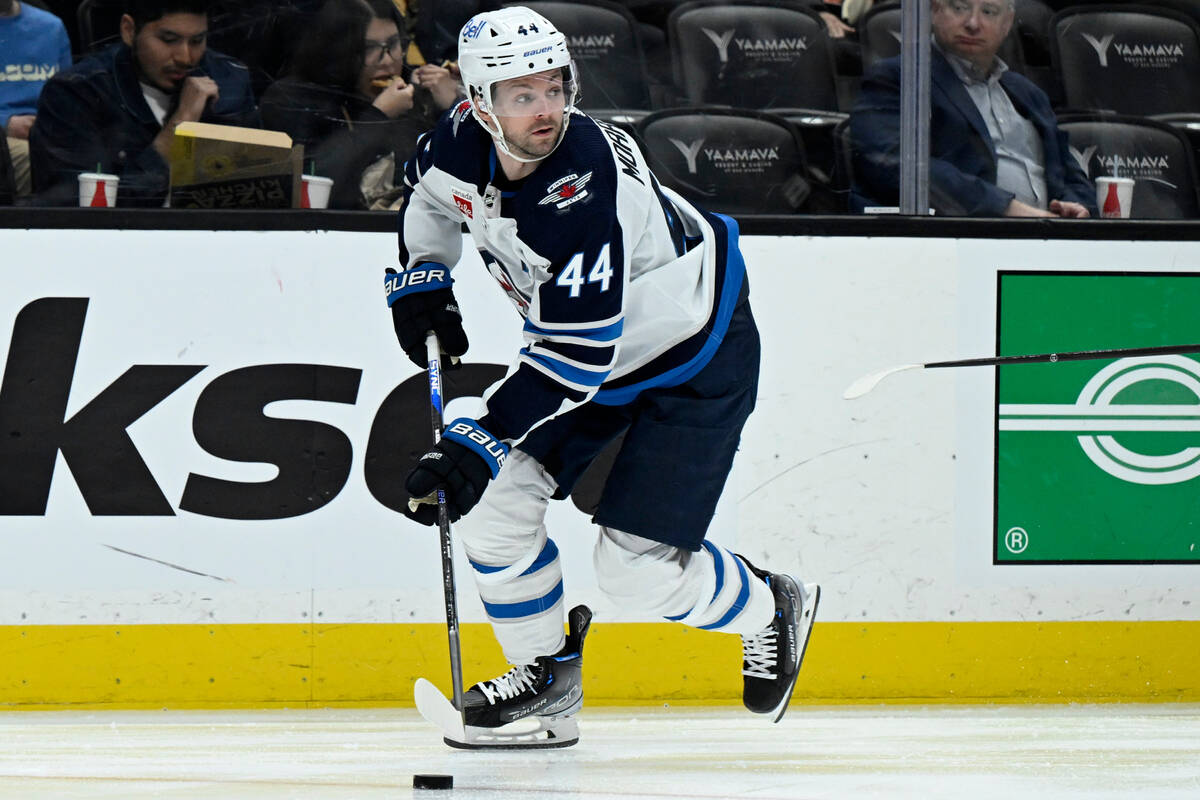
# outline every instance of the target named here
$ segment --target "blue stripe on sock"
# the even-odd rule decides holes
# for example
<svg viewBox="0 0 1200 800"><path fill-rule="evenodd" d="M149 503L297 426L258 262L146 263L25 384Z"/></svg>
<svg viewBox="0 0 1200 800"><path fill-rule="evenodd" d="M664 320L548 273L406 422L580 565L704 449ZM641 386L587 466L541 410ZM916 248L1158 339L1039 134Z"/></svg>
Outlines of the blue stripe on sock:
<svg viewBox="0 0 1200 800"><path fill-rule="evenodd" d="M502 571L508 567L504 566L492 566L479 563L469 559L469 563L475 571L484 574L490 574Z"/></svg>
<svg viewBox="0 0 1200 800"><path fill-rule="evenodd" d="M561 599L564 589L561 579L546 595L531 600L515 603L483 603L485 610L490 618L510 620L534 616L539 613L551 609Z"/></svg>
<svg viewBox="0 0 1200 800"><path fill-rule="evenodd" d="M719 548L706 540L701 543L710 553L713 559L716 579L715 582L715 589L709 604L715 601L722 589L724 584L724 572L723 557Z"/></svg>
<svg viewBox="0 0 1200 800"><path fill-rule="evenodd" d="M523 572L522 575L530 575L540 570L557 559L559 552L557 547L553 540L548 539L538 556L530 567Z"/></svg>
<svg viewBox="0 0 1200 800"><path fill-rule="evenodd" d="M750 594L750 587L746 569L741 560L735 556L734 560L738 568L741 585L741 589L733 605L722 618L711 624L698 627L705 630L712 630L721 628L733 621L734 618L744 610Z"/></svg>
<svg viewBox="0 0 1200 800"><path fill-rule="evenodd" d="M706 540L702 542L702 546L709 551L714 561L715 579L715 590L709 604L716 599L723 587L724 581L724 572L723 559L720 550ZM669 621L681 621L695 610L694 608L686 612L676 616L667 616L663 618Z"/></svg>
<svg viewBox="0 0 1200 800"><path fill-rule="evenodd" d="M520 576L526 576L537 572L558 558L559 551L554 541L548 539L535 560ZM471 566L475 571L481 574L492 574L508 568L508 566L493 566L484 564L468 559Z"/></svg>

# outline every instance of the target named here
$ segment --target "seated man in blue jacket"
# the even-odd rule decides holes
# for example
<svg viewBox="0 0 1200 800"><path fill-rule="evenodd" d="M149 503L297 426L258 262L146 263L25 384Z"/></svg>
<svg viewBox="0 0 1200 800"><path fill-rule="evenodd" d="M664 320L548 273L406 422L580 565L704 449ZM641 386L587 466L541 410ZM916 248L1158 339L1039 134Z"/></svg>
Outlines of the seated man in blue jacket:
<svg viewBox="0 0 1200 800"><path fill-rule="evenodd" d="M121 43L86 58L52 78L43 89L29 142L34 190L40 204L73 205L78 203L77 174L96 170L119 175L118 206L164 206L170 177L167 158L175 127L186 120L255 127L260 125L248 71L239 61L206 48L208 25L206 0L129 0L120 22Z"/></svg>
<svg viewBox="0 0 1200 800"><path fill-rule="evenodd" d="M1094 186L1070 153L1066 134L1059 130L1047 94L1023 76L1011 71L996 55L1014 22L1013 0L932 0L933 44L931 48L930 206L943 215L1083 218L1097 214ZM854 152L854 184L851 204L855 211L869 205L896 205L899 189L900 95L900 58L879 61L866 75L850 121Z"/></svg>

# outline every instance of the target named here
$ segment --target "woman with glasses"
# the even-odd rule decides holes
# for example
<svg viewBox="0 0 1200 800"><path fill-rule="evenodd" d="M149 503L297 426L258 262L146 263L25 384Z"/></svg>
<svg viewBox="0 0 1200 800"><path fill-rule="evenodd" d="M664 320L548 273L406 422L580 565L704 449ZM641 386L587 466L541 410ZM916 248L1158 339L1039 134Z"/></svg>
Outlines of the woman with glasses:
<svg viewBox="0 0 1200 800"><path fill-rule="evenodd" d="M459 89L456 79L445 69L429 65L410 75L404 58L408 43L399 31L392 0L328 0L310 21L294 52L288 76L267 88L261 104L264 128L286 131L296 143L305 145L305 170L334 180L329 207L343 209L397 208L402 188L401 169L414 149L418 135L433 127L438 115L456 101Z"/></svg>

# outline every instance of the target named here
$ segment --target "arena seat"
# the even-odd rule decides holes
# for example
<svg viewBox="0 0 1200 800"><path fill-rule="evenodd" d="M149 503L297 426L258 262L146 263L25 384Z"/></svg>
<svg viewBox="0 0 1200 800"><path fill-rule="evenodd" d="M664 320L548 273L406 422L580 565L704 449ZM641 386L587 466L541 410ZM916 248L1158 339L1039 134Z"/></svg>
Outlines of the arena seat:
<svg viewBox="0 0 1200 800"><path fill-rule="evenodd" d="M1131 217L1147 219L1192 219L1200 216L1200 201L1194 156L1190 142L1182 130L1163 122L1135 116L1098 114L1064 114L1059 119L1059 128L1068 134L1072 154L1093 180L1101 174L1135 178Z"/></svg>
<svg viewBox="0 0 1200 800"><path fill-rule="evenodd" d="M76 19L82 53L84 54L101 49L119 40L119 22L123 12L124 0L81 0L76 10Z"/></svg>
<svg viewBox="0 0 1200 800"><path fill-rule="evenodd" d="M1100 110L1144 116L1183 112L1200 113L1200 27L1189 17L1168 9L1133 3L1075 6L1057 12L1051 22L1052 57L1064 92L1064 105L1071 110Z"/></svg>
<svg viewBox="0 0 1200 800"><path fill-rule="evenodd" d="M766 112L722 107L671 108L652 113L638 123L637 129L651 167L662 183L709 210L733 214L789 214L802 211L812 189L807 177L807 163L803 142L796 128L784 118Z"/></svg>
<svg viewBox="0 0 1200 800"><path fill-rule="evenodd" d="M790 115L807 110L839 110L834 56L823 21L815 11L790 0L696 0L675 8L668 17L668 41L671 48L674 80L683 98L690 104L715 104L758 109Z"/></svg>

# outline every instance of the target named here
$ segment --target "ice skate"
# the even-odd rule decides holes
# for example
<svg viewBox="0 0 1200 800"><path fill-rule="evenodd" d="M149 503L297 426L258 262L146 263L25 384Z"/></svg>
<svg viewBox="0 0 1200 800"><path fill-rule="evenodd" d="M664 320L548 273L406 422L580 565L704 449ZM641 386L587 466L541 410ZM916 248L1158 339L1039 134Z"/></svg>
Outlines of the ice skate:
<svg viewBox="0 0 1200 800"><path fill-rule="evenodd" d="M750 711L761 714L774 714L774 722L778 722L786 711L802 662L819 601L820 587L816 584L806 584L801 587L790 575L773 573L757 569L745 561L753 573L768 583L775 598L775 615L770 625L755 635L743 636L743 703Z"/></svg>
<svg viewBox="0 0 1200 800"><path fill-rule="evenodd" d="M438 709L421 710L428 719L436 715L446 718L444 741L451 746L466 749L498 748L521 749L568 747L578 742L579 733L575 716L583 705L581 672L583 646L592 615L588 607L580 605L568 613L568 635L564 648L554 655L539 656L533 665L517 665L498 678L475 684L464 693L464 709L459 724L458 714L444 697L437 695L450 711L438 715ZM418 699L418 706L437 702L437 698L427 695Z"/></svg>

